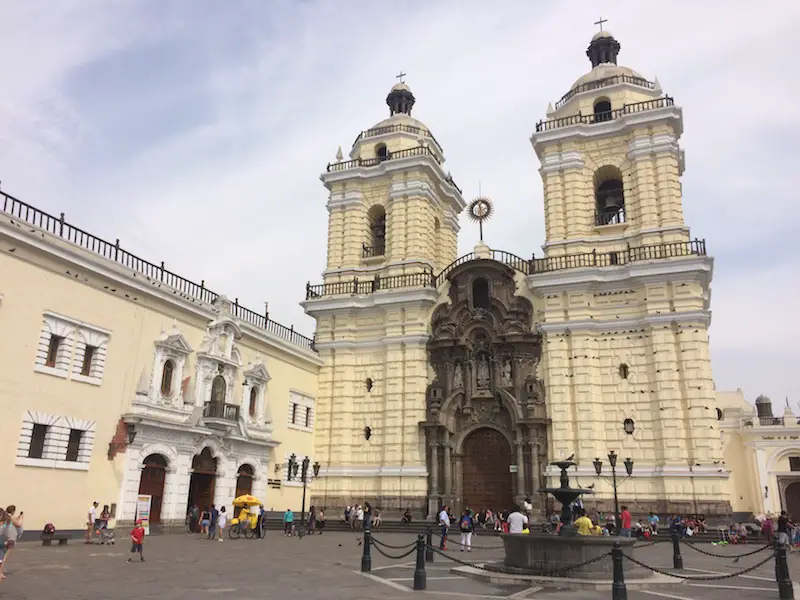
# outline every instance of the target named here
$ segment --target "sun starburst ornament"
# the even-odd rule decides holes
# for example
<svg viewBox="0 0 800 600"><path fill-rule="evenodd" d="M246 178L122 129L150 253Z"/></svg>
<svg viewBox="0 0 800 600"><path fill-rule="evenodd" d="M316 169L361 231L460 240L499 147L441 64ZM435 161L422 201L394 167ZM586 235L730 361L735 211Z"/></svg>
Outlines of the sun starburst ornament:
<svg viewBox="0 0 800 600"><path fill-rule="evenodd" d="M491 217L493 213L493 205L490 199L484 196L479 196L470 203L468 210L468 217L479 224L480 240L483 241L483 223Z"/></svg>

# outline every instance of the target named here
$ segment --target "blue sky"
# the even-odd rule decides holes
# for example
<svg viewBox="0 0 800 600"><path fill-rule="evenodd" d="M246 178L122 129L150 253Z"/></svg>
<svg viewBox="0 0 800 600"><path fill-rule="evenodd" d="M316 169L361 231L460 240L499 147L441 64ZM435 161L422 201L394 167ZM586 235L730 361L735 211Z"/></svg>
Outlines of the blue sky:
<svg viewBox="0 0 800 600"><path fill-rule="evenodd" d="M528 257L544 240L541 181L529 137L550 101L555 102L590 66L584 51L601 15L622 44L620 62L659 82L684 110L687 168L683 181L685 215L693 236L705 238L716 262L713 289L712 359L717 389L743 388L751 402L761 392L780 404L787 395L799 412L800 321L796 307L800 298L800 148L800 81L792 32L800 31L800 2L712 0L707 2L535 1L411 0L398 4L362 1L132 0L33 1L1 5L0 67L4 75L0 107L0 180L5 191L52 213L66 212L68 220L175 271L260 311L267 299L274 319L310 334L314 325L299 306L306 281L319 282L325 259L326 193L318 178L340 144L346 153L356 135L386 116L385 95L402 69L418 100L413 113L430 127L445 150L448 167L468 198L477 194L478 179L498 210L486 230L488 244ZM462 217L461 254L469 251L477 238L475 227Z"/></svg>

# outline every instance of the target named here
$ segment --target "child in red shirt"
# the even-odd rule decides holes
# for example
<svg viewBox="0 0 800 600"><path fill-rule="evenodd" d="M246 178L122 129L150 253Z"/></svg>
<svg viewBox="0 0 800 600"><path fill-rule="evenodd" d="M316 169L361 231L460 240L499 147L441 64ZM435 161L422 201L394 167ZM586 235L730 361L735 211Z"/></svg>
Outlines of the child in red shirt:
<svg viewBox="0 0 800 600"><path fill-rule="evenodd" d="M135 528L131 531L130 536L131 542L132 540L131 554L140 553L140 562L145 562L143 555L143 543L145 534L145 530L142 524L142 520L137 520L135 524ZM132 558L128 558L126 562L128 563L132 562Z"/></svg>

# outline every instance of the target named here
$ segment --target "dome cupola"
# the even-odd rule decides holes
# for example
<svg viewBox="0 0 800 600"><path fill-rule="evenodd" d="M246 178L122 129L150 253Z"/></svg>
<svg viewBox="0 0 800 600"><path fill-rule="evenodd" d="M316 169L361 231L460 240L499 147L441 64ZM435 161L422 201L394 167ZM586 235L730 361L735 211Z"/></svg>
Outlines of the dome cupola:
<svg viewBox="0 0 800 600"><path fill-rule="evenodd" d="M415 98L408 85L401 81L393 86L385 101L390 109L390 116L397 114L404 114L410 116L412 108L415 102Z"/></svg>
<svg viewBox="0 0 800 600"><path fill-rule="evenodd" d="M617 64L617 57L621 47L620 43L616 40L610 32L602 30L594 35L586 52L587 55L590 59L593 68L603 64Z"/></svg>

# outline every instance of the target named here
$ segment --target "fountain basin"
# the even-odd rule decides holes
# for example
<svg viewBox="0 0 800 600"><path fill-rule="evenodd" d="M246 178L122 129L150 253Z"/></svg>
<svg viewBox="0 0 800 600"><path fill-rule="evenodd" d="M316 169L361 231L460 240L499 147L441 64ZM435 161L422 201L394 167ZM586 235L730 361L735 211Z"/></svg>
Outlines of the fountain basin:
<svg viewBox="0 0 800 600"><path fill-rule="evenodd" d="M609 553L615 543L619 543L623 551L629 556L633 556L636 539L605 536L559 536L544 534L531 533L529 534L504 534L500 536L503 540L505 555L504 563L491 563L484 565L486 569L504 573L520 575L531 575L576 578L590 578L602 575L601 579L610 578L612 571L612 560ZM602 555L607 556L583 567L560 573L558 571L572 565L582 563ZM626 566L626 574L632 570L632 564Z"/></svg>

